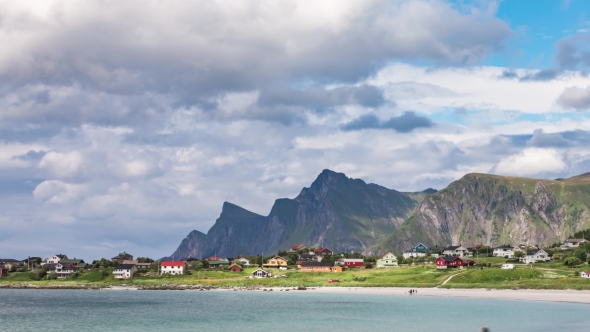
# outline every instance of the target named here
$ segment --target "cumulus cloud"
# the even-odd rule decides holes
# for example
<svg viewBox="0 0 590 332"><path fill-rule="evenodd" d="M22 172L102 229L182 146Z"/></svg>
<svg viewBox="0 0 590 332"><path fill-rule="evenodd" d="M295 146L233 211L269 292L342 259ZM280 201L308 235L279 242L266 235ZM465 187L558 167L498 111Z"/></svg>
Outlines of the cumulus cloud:
<svg viewBox="0 0 590 332"><path fill-rule="evenodd" d="M564 38L558 41L556 45L558 52L555 59L561 68L570 69L586 69L590 67L590 49L589 45L590 39L590 34L584 33Z"/></svg>
<svg viewBox="0 0 590 332"><path fill-rule="evenodd" d="M403 133L407 133L419 128L428 128L434 126L434 123L428 118L418 115L414 112L404 112L401 116L393 117L386 121L382 121L373 114L365 115L341 126L342 130L347 131L369 129L391 129Z"/></svg>
<svg viewBox="0 0 590 332"><path fill-rule="evenodd" d="M71 201L80 199L83 193L85 188L83 185L67 183L59 180L48 180L41 183L34 189L33 194L34 197L51 203L62 204L67 203Z"/></svg>
<svg viewBox="0 0 590 332"><path fill-rule="evenodd" d="M81 166L83 161L83 157L81 153L77 151L74 151L66 153L61 153L50 151L43 156L38 165L39 168L49 170L53 175L61 178L71 176L76 174L79 170Z"/></svg>
<svg viewBox="0 0 590 332"><path fill-rule="evenodd" d="M561 172L567 168L562 155L558 150L532 147L523 150L522 152L502 159L492 170L494 173L502 175L523 176L536 176L544 174Z"/></svg>
<svg viewBox="0 0 590 332"><path fill-rule="evenodd" d="M176 6L164 6L155 1L112 2L88 1L83 4L48 1L42 4L33 1L5 2L0 7L3 26L0 41L12 46L4 51L0 63L0 79L19 108L12 107L0 113L0 118L28 122L54 121L76 123L137 124L147 120L159 121L159 114L170 112L169 108L196 106L205 109L216 109L219 98L229 93L261 90L263 96L272 95L274 86L307 80L327 82L355 82L373 73L379 65L392 59L421 59L437 63L472 64L484 58L490 50L500 47L512 32L506 23L495 17L495 6L460 10L443 1L327 1L319 5L313 1L237 1L184 3ZM353 102L371 105L380 103L373 90L353 92ZM338 104L347 100L345 91L333 92L316 98L317 103Z"/></svg>
<svg viewBox="0 0 590 332"><path fill-rule="evenodd" d="M554 134L550 134L544 133L543 129L535 129L533 134L528 143L529 146L538 147L566 147L569 145L569 141L565 139L560 133Z"/></svg>
<svg viewBox="0 0 590 332"><path fill-rule="evenodd" d="M584 89L576 87L567 87L561 94L557 100L557 104L567 109L572 109L580 111L585 111L590 109L590 87Z"/></svg>

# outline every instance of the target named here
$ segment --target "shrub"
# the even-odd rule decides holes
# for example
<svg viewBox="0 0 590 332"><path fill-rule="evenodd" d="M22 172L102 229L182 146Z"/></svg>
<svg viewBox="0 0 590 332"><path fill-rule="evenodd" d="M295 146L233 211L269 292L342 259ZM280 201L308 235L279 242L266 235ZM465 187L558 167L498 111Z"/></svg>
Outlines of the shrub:
<svg viewBox="0 0 590 332"><path fill-rule="evenodd" d="M575 257L569 257L565 259L564 262L565 265L571 267L576 266L581 264L582 262L579 258Z"/></svg>
<svg viewBox="0 0 590 332"><path fill-rule="evenodd" d="M573 256L577 258L581 261L583 262L587 260L587 254L585 250L581 249L577 249L574 253L574 255Z"/></svg>
<svg viewBox="0 0 590 332"><path fill-rule="evenodd" d="M56 272L52 272L47 275L47 279L52 280L56 280L57 278L57 274Z"/></svg>

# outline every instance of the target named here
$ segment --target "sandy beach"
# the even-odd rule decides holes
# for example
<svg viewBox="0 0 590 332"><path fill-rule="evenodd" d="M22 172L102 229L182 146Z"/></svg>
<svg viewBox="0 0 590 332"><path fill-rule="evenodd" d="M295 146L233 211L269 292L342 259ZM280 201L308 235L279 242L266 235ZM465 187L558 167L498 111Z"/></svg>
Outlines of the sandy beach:
<svg viewBox="0 0 590 332"><path fill-rule="evenodd" d="M590 304L590 291L564 290L533 290L523 289L519 290L475 289L454 289L432 288L418 288L416 294L411 296L460 297L461 298L482 298L512 300L559 302L581 303ZM350 294L369 294L399 296L410 296L408 293L409 288L376 288L350 287L317 287L317 288L305 290L307 291L317 293Z"/></svg>

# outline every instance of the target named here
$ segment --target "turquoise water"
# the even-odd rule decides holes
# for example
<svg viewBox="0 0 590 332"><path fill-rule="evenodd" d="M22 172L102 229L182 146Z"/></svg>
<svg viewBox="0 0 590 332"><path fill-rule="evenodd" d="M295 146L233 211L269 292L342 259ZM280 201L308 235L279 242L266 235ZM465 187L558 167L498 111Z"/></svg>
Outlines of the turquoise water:
<svg viewBox="0 0 590 332"><path fill-rule="evenodd" d="M0 290L0 331L167 331L172 330L195 331L267 331L273 329L281 331L438 331L464 331L479 332L481 326L488 326L492 332L505 331L590 331L590 306L582 304L429 297L346 294L322 294L307 292L291 292L159 291L95 291L73 290Z"/></svg>

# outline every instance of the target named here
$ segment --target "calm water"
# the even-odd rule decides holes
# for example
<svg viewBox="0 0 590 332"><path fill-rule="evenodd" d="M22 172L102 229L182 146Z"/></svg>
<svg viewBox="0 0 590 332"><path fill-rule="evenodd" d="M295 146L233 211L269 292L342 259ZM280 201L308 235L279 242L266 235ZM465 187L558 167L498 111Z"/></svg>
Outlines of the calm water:
<svg viewBox="0 0 590 332"><path fill-rule="evenodd" d="M164 331L168 330L245 331L267 331L274 329L285 331L317 330L324 331L466 331L479 332L481 326L488 326L492 332L505 331L590 331L590 306L580 304L425 297L346 294L317 294L301 292L221 292L173 291L91 291L69 290L0 290L0 330L5 331Z"/></svg>

